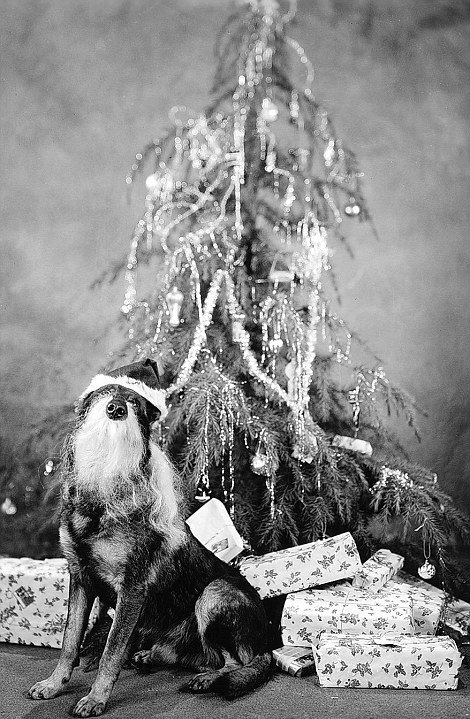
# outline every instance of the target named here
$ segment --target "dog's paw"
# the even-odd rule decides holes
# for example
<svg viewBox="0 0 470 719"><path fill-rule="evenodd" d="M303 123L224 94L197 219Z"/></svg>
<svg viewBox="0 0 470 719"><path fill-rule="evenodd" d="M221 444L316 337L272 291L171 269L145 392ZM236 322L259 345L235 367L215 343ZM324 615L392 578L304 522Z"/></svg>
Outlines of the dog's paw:
<svg viewBox="0 0 470 719"><path fill-rule="evenodd" d="M219 677L219 674L215 672L205 672L195 676L187 683L181 687L181 691L195 693L202 693L211 691Z"/></svg>
<svg viewBox="0 0 470 719"><path fill-rule="evenodd" d="M73 716L80 717L100 716L105 711L106 705L106 701L98 699L90 694L82 698L76 705L73 711Z"/></svg>
<svg viewBox="0 0 470 719"><path fill-rule="evenodd" d="M36 700L52 698L60 694L63 689L63 683L58 683L50 678L43 680L36 683L29 689L28 696L32 699Z"/></svg>
<svg viewBox="0 0 470 719"><path fill-rule="evenodd" d="M132 656L132 664L137 667L148 665L153 663L152 656L152 650L143 650L136 653Z"/></svg>

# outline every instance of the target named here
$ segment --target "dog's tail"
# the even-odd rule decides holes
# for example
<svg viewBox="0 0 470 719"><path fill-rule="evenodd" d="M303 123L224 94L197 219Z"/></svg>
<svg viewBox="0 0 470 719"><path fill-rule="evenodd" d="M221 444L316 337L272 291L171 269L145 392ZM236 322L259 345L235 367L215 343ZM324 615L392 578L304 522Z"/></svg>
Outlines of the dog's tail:
<svg viewBox="0 0 470 719"><path fill-rule="evenodd" d="M272 667L273 663L272 654L270 651L254 656L250 662L220 675L212 689L228 699L235 699L248 693L268 681L272 673Z"/></svg>

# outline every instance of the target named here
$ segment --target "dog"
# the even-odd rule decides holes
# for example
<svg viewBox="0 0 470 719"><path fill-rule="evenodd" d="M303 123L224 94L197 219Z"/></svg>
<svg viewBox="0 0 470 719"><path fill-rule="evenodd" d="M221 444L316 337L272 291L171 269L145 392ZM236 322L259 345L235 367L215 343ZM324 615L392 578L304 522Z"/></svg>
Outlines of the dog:
<svg viewBox="0 0 470 719"><path fill-rule="evenodd" d="M175 665L198 672L183 689L193 692L216 692L228 698L240 697L269 680L273 660L269 645L267 617L259 595L234 567L221 561L191 535L183 519L181 492L178 477L166 455L151 439L152 424L164 418L166 408L156 363L148 358L95 377L77 402L77 425L66 441L62 463L62 491L60 517L60 541L71 574L68 614L61 653L57 666L48 678L33 685L29 691L31 699L49 699L62 692L79 660L79 655L93 601L98 597L102 606L115 608L115 614L100 661L97 676L88 694L77 702L72 714L79 717L102 715L124 662L133 654L132 663L143 670L160 664Z"/></svg>

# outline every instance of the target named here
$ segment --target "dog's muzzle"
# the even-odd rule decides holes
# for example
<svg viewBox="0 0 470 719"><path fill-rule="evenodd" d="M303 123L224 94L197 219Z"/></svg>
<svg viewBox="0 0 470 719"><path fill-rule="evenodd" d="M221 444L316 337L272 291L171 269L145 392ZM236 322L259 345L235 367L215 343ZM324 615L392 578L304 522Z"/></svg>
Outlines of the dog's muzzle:
<svg viewBox="0 0 470 719"><path fill-rule="evenodd" d="M114 420L122 420L126 419L128 415L128 411L126 401L122 399L114 397L108 403L106 407L106 413L108 418Z"/></svg>

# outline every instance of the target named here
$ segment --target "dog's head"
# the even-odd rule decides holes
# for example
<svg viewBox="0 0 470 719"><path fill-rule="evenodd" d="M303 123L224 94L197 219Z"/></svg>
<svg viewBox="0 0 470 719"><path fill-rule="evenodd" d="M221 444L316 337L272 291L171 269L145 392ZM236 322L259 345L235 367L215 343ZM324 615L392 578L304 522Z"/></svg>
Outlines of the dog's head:
<svg viewBox="0 0 470 719"><path fill-rule="evenodd" d="M111 371L106 374L97 374L77 400L76 412L82 419L98 398L107 397L108 401L105 407L105 416L112 421L125 421L131 412L135 414L142 428L150 427L155 421L163 419L166 415L165 395L161 388L158 368L156 362L150 359L146 359Z"/></svg>
<svg viewBox="0 0 470 719"><path fill-rule="evenodd" d="M141 471L144 461L148 458L151 430L153 423L166 417L165 393L161 390L157 365L154 361L147 359L117 369L105 374L96 375L78 399L76 409L78 416L77 428L73 436L73 449L76 468L82 475L86 474L89 479L101 477L131 477Z"/></svg>

